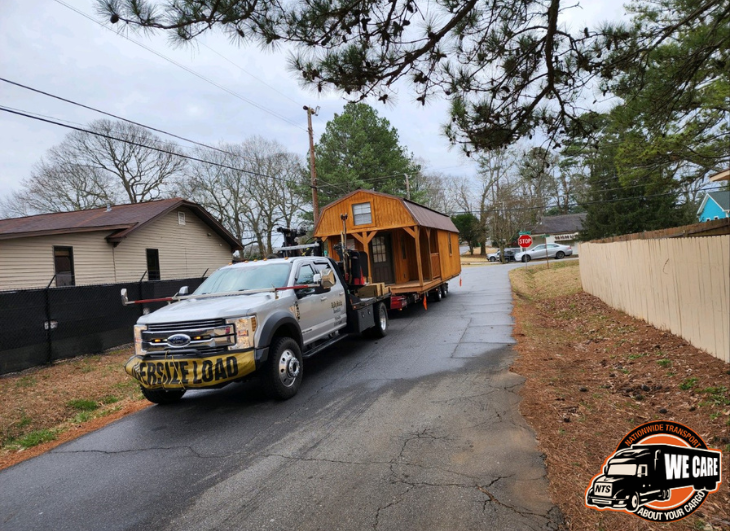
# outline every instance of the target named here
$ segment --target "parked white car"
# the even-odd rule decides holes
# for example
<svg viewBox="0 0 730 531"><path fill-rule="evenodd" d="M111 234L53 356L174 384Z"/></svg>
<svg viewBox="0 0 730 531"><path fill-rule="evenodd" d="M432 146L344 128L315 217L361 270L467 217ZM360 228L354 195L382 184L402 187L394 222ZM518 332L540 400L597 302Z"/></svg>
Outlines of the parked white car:
<svg viewBox="0 0 730 531"><path fill-rule="evenodd" d="M573 252L572 247L564 245L551 243L547 244L540 244L526 251L515 254L515 260L517 261L528 262L533 259L542 259L551 258L560 259L566 256L571 256Z"/></svg>

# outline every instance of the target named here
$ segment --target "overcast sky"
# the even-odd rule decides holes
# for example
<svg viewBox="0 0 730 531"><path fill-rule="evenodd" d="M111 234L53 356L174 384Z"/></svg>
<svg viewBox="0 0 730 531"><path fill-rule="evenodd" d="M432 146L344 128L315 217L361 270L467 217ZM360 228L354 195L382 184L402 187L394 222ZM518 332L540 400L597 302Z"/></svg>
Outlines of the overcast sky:
<svg viewBox="0 0 730 531"><path fill-rule="evenodd" d="M172 47L164 35L147 36L129 32L129 37L201 75L224 89L207 82L53 0L0 0L0 77L1 77L204 143L239 142L253 135L274 139L304 158L308 145L304 105L320 106L319 116L314 118L315 141L323 131L327 121L342 110L345 100L337 94L320 95L300 87L286 65L286 52L265 52L254 46L241 48L220 35L208 34L200 41L205 45ZM454 175L474 175L474 163L460 154L439 131L447 118L447 102L435 99L424 107L414 101L414 96L403 86L394 105L371 103L399 132L401 144L426 163L426 169ZM0 111L0 197L5 197L28 177L34 164L70 130ZM103 116L0 81L0 105L63 120L82 126ZM624 16L620 1L580 0L581 7L572 10L568 20L572 27L592 26ZM93 0L59 0L98 20Z"/></svg>

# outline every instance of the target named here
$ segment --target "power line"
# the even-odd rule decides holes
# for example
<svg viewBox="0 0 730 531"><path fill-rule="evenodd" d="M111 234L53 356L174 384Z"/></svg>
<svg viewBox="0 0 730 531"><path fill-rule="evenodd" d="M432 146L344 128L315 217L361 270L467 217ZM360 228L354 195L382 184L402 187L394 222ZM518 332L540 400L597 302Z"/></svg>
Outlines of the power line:
<svg viewBox="0 0 730 531"><path fill-rule="evenodd" d="M261 79L253 74L249 72L239 65L226 57L209 46L202 42L198 41L197 44L201 45L220 57L224 60L236 67L245 73L258 81L275 92L296 104L299 105L300 103L271 85Z"/></svg>
<svg viewBox="0 0 730 531"><path fill-rule="evenodd" d="M222 168L242 172L254 176L289 182L289 180L252 171L202 159L188 155L177 153L157 147L136 142L106 134L75 126L62 123L56 120L33 115L24 111L15 110L0 105L0 110L5 112L48 123L69 129L125 143L131 145L148 149L162 153Z"/></svg>
<svg viewBox="0 0 730 531"><path fill-rule="evenodd" d="M226 154L231 154L230 152L199 142L187 138L150 126L145 125L135 121L127 119L117 115L59 96L16 82L0 77L0 81L8 83L64 102L114 118L147 129L203 147ZM47 118L51 117L40 115L36 113L30 113ZM55 120L66 121L58 118ZM29 113L31 111L23 111Z"/></svg>
<svg viewBox="0 0 730 531"><path fill-rule="evenodd" d="M80 10L60 0L53 0L57 3L73 11L97 24L103 28L124 38L146 50L195 76L204 81L251 105L299 129L307 131L298 124L279 114L223 86L180 63L158 52L144 44L127 36L117 32Z"/></svg>
<svg viewBox="0 0 730 531"><path fill-rule="evenodd" d="M477 210L465 210L452 212L452 215L465 214L498 213L537 210L543 210L547 208L546 206L537 206L535 207L516 207L504 209L505 208L497 208L487 209L483 211ZM677 192L667 192L667 193L648 195L639 195L608 200L585 202L578 202L577 204L581 206L597 204L613 203L638 199L648 199L666 196L673 195ZM709 187L705 188L700 188L696 191L702 191L715 189L715 187Z"/></svg>

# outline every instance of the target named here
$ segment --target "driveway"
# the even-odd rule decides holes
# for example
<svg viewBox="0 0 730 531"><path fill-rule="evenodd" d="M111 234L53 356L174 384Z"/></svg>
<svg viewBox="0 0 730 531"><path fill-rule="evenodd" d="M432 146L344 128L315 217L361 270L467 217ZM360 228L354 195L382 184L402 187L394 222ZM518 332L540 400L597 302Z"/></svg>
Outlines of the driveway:
<svg viewBox="0 0 730 531"><path fill-rule="evenodd" d="M517 411L522 378L507 371L513 359L511 297L507 274L511 266L465 268L462 287L452 280L450 296L440 302L408 309L392 317L390 334L379 341L351 338L305 363L305 380L298 396L284 403L263 399L255 382L233 385L219 391L191 392L179 403L169 407L153 407L0 473L0 526L3 530L48 529L60 530L187 529L396 530L556 529L559 515L548 499L544 465L532 432Z"/></svg>

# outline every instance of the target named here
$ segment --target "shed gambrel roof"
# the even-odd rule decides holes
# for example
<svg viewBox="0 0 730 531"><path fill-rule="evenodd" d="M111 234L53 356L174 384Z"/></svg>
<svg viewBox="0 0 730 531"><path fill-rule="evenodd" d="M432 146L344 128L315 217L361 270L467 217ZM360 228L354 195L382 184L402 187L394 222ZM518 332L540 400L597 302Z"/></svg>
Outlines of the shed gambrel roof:
<svg viewBox="0 0 730 531"><path fill-rule="evenodd" d="M449 216L412 201L399 197L371 190L358 189L336 200L324 207L320 213L320 221L323 217L325 211L345 201L354 195L360 193L382 196L395 200L401 203L413 219L416 225L443 230L450 232L458 233L459 231ZM318 227L315 227L315 234Z"/></svg>
<svg viewBox="0 0 730 531"><path fill-rule="evenodd" d="M176 209L182 207L190 209L209 227L231 245L234 250L242 249L241 243L200 205L180 198L167 199L142 203L117 205L105 208L45 214L0 220L0 240L49 235L101 231L111 231L106 240L116 245L132 233Z"/></svg>

